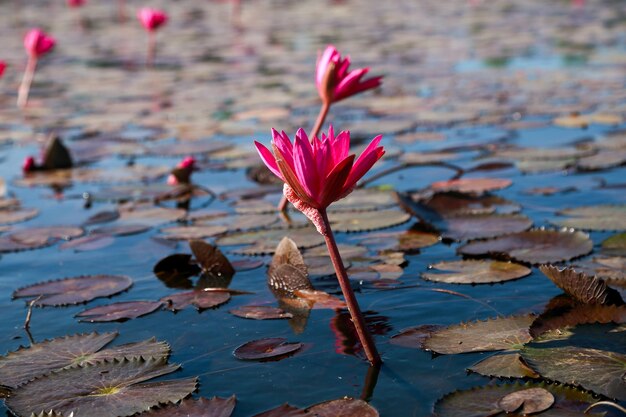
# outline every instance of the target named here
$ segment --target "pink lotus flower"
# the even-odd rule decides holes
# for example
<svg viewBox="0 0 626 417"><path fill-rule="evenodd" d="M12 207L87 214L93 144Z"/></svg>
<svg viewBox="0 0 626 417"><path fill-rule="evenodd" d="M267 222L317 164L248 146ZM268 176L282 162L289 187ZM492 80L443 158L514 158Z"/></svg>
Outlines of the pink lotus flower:
<svg viewBox="0 0 626 417"><path fill-rule="evenodd" d="M273 154L262 144L255 141L256 148L267 167L284 182L284 195L294 206L312 220L320 233L325 234L325 229L319 217L320 210L324 211L331 203L344 197L352 191L358 181L384 154L384 147L378 146L382 136L375 137L361 155L355 160L355 154L349 155L350 139L350 132L344 131L335 136L331 125L327 135L322 134L321 140L314 136L311 143L303 129L298 130L293 144L285 133L272 129L273 138L272 142Z"/></svg>
<svg viewBox="0 0 626 417"><path fill-rule="evenodd" d="M46 53L50 52L56 43L55 39L44 32L40 29L36 28L30 30L26 35L24 39L24 46L27 52L31 56L38 57Z"/></svg>
<svg viewBox="0 0 626 417"><path fill-rule="evenodd" d="M167 179L167 185L189 184L191 175L195 167L195 159L188 156L182 160L170 174Z"/></svg>
<svg viewBox="0 0 626 417"><path fill-rule="evenodd" d="M6 64L5 62L0 60L0 78L1 78L6 68Z"/></svg>
<svg viewBox="0 0 626 417"><path fill-rule="evenodd" d="M35 170L37 166L36 162L34 157L30 156L29 156L24 159L22 166L22 169L24 173L31 172Z"/></svg>
<svg viewBox="0 0 626 417"><path fill-rule="evenodd" d="M138 10L137 17L146 30L150 31L154 31L167 22L168 18L167 14L163 11L147 7Z"/></svg>
<svg viewBox="0 0 626 417"><path fill-rule="evenodd" d="M67 5L71 7L78 7L83 6L86 2L86 0L66 0Z"/></svg>
<svg viewBox="0 0 626 417"><path fill-rule="evenodd" d="M370 68L363 68L349 71L350 61L349 55L342 59L340 54L334 46L329 45L319 58L317 64L316 83L319 94L324 103L329 103L336 102L353 95L379 86L381 83L382 76L361 80L368 72Z"/></svg>

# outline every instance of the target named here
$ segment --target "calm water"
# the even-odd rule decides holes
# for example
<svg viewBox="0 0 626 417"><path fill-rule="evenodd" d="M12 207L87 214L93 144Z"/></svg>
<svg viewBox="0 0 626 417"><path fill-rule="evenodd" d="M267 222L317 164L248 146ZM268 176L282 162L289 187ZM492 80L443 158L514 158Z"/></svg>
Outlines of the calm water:
<svg viewBox="0 0 626 417"><path fill-rule="evenodd" d="M161 69L146 73L140 67L145 39L132 18L117 30L114 6L90 4L82 9L85 28L78 27L77 17L59 4L0 2L0 37L9 67L0 84L0 138L13 140L0 148L0 176L24 207L40 208L40 216L14 227L79 224L98 211L114 209L116 204L97 202L88 210L80 196L106 185L76 183L59 199L50 188L16 186L23 157L40 152L36 134L58 128L71 146L71 128L78 134L91 130L114 132L130 123L165 128L158 141L219 138L251 150L252 137L268 142L270 125L293 133L295 126L311 126L318 109L312 77L315 51L330 41L350 53L356 66L368 65L386 76L383 88L333 107L332 122L371 137L384 132L386 147L406 151L427 151L498 142L519 146L560 148L582 139L593 139L625 125L592 124L586 129L553 126L553 117L573 111L624 114L624 93L615 87L623 74L624 38L605 22L609 13L624 13L620 2L589 2L582 11L566 3L498 1L473 7L460 2L389 2L359 1L329 2L322 12L316 2L243 1L242 31L230 28L228 4L187 1L157 2L173 13L171 23L159 34ZM230 287L255 293L233 297L227 305L200 313L190 308L176 314L163 310L125 323L96 324L78 323L73 316L86 306L34 309L30 331L36 341L77 333L117 331L116 345L155 337L172 345L171 362L183 364L176 377L200 376L199 396L237 396L236 416L248 416L287 402L300 407L344 396L361 397L368 371L367 363L353 356L337 353L330 323L336 313L331 310L312 310L304 332L295 335L287 321L257 321L235 318L227 310L249 304L276 305L263 268L236 273ZM456 286L423 281L420 276L432 262L457 259L456 245L438 244L406 257L408 263L400 280L407 288L386 291L365 286L356 294L363 309L382 317L382 334L375 337L385 362L370 400L383 416L427 416L438 398L452 391L489 383L489 378L466 374L465 369L490 354L433 356L429 353L391 345L388 338L407 327L423 324L443 324L538 311L560 291L535 268L529 277L501 285ZM10 300L14 289L40 281L85 274L121 274L133 277L133 288L111 300L155 300L174 292L152 274L153 265L167 254L189 252L185 243L173 248L156 243L150 238L159 235L158 227L141 234L116 238L113 245L94 251L61 250L57 245L34 251L4 254L0 260L0 351L7 352L29 343L22 326L27 311L22 300ZM513 186L494 193L519 204L535 226L548 226L559 208L625 202L624 189L597 188L600 177L610 184L624 183L624 166L592 173L551 172L525 175L516 168L467 174L466 177L512 178ZM38 23L59 37L59 47L38 73L31 107L22 115L12 107L24 57L19 45L24 29ZM306 344L301 353L278 362L242 362L231 354L239 344L264 337L283 337ZM422 189L453 174L442 167L418 167L394 173L373 183L402 191ZM205 169L194 174L193 180L217 193L255 186L242 170ZM445 139L410 143L397 140L407 133L426 130L441 133ZM550 196L527 195L523 190L545 186L576 187L578 191ZM465 169L480 163L478 151L463 150L451 162ZM138 156L138 164L174 166L181 158ZM544 123L541 127L509 130L505 124L516 119L518 110L524 119ZM92 165L113 170L125 164L125 158L109 156ZM588 31L595 23L605 28L594 36L565 30L572 25ZM426 111L452 115L446 124L427 121ZM207 209L233 211L230 201L217 199ZM495 68L487 58L508 53L512 59ZM537 28L523 30L516 42L512 35L537 15ZM567 36L581 48L564 51L558 42ZM586 56L572 66L562 57L570 52ZM95 56L111 62L111 69L89 65ZM590 233L596 246L612 233ZM468 298L432 291L435 287L460 292ZM397 107L397 97L410 97L408 108ZM338 241L354 243L354 234L339 234ZM170 106L155 108L154 97L168 101ZM266 115L267 108L282 109L285 115ZM472 112L471 122L455 116L459 112ZM106 298L88 303L89 308L111 302ZM389 99L387 112L372 106ZM407 230L413 221L387 230ZM553 112L537 110L541 104L553 106ZM255 117L236 117L248 111L257 112ZM126 61L134 70L127 70L115 59ZM129 14L142 3L130 1ZM390 157L379 168L397 163ZM498 104L499 93L511 98ZM266 198L277 202L278 193Z"/></svg>

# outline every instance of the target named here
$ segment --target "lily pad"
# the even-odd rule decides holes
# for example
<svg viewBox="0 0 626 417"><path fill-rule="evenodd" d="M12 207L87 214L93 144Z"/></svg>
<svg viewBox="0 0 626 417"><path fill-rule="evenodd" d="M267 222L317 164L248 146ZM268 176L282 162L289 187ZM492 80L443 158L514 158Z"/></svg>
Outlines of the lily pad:
<svg viewBox="0 0 626 417"><path fill-rule="evenodd" d="M609 237L602 242L602 252L611 255L626 256L626 232L618 234Z"/></svg>
<svg viewBox="0 0 626 417"><path fill-rule="evenodd" d="M458 248L459 253L470 256L500 256L532 264L555 263L565 261L588 254L592 251L593 243L587 234L576 231L561 231L538 229L517 233L496 238L491 240L471 242Z"/></svg>
<svg viewBox="0 0 626 417"><path fill-rule="evenodd" d="M7 252L14 252L35 249L49 246L61 240L67 240L81 236L84 232L83 228L70 226L49 226L47 227L35 227L27 229L16 230L5 235L0 236L0 253Z"/></svg>
<svg viewBox="0 0 626 417"><path fill-rule="evenodd" d="M444 329L444 326L434 325L423 325L402 330L398 333L390 338L390 343L392 344L409 348L421 349L425 349L424 343L434 332Z"/></svg>
<svg viewBox="0 0 626 417"><path fill-rule="evenodd" d="M464 178L452 180L435 182L431 184L431 189L436 192L456 192L465 194L480 195L492 191L503 189L511 185L512 181L508 179L486 178Z"/></svg>
<svg viewBox="0 0 626 417"><path fill-rule="evenodd" d="M234 315L241 318L258 320L287 319L292 318L293 314L289 313L282 309L268 306L258 306L250 305L248 306L242 306L238 308L230 310L229 312Z"/></svg>
<svg viewBox="0 0 626 417"><path fill-rule="evenodd" d="M299 248L304 249L320 245L324 243L324 237L311 227L307 227L296 229L284 229L262 230L252 232L234 233L217 239L217 244L221 246L236 245L254 245L252 246L229 250L232 252L247 255L260 255L273 254L277 246L284 237L288 237L294 241Z"/></svg>
<svg viewBox="0 0 626 417"><path fill-rule="evenodd" d="M171 404L167 406L140 414L140 417L230 417L234 410L236 402L236 398L234 395L228 398L212 397L211 399L203 398L194 399L190 398L184 399L178 405Z"/></svg>
<svg viewBox="0 0 626 417"><path fill-rule="evenodd" d="M100 306L85 310L77 314L76 317L79 317L81 322L89 322L93 323L98 322L124 321L140 317L146 315L155 311L162 306L162 302L148 301L127 301Z"/></svg>
<svg viewBox="0 0 626 417"><path fill-rule="evenodd" d="M53 409L65 414L73 411L77 415L108 417L128 416L145 411L156 405L180 401L196 389L197 382L196 378L153 382L144 382L170 373L178 369L178 365L167 364L167 359L137 359L109 360L67 369L35 379L17 388L5 403L15 414L22 415Z"/></svg>
<svg viewBox="0 0 626 417"><path fill-rule="evenodd" d="M288 404L282 404L282 405L258 414L256 414L252 417L307 417L307 413L302 409L297 408L292 406Z"/></svg>
<svg viewBox="0 0 626 417"><path fill-rule="evenodd" d="M530 228L533 224L531 220L525 216L517 214L476 214L462 216L446 217L443 221L443 227L445 230L442 235L443 238L455 240L459 241L464 240L489 238L524 231Z"/></svg>
<svg viewBox="0 0 626 417"><path fill-rule="evenodd" d="M546 347L539 348L527 346L521 352L522 357L530 367L546 378L564 383L572 384L621 401L626 400L626 380L624 376L626 372L626 355L619 353L597 349L574 346Z"/></svg>
<svg viewBox="0 0 626 417"><path fill-rule="evenodd" d="M214 237L223 234L229 229L224 226L198 226L192 225L190 226L177 226L161 229L161 233L164 233L163 237L167 239L180 240L200 239Z"/></svg>
<svg viewBox="0 0 626 417"><path fill-rule="evenodd" d="M612 230L626 230L626 205L600 205L598 206L588 206L562 210L557 214L565 215L570 217L566 219L557 219L552 222L560 226L580 229L597 231Z"/></svg>
<svg viewBox="0 0 626 417"><path fill-rule="evenodd" d="M229 301L231 297L229 291L212 291L205 289L197 289L192 291L173 294L162 298L160 301L164 303L167 308L173 311L181 310L191 305L195 306L198 310L202 310L217 307Z"/></svg>
<svg viewBox="0 0 626 417"><path fill-rule="evenodd" d="M503 414L506 412L497 404L501 399L513 393L534 388L545 389L554 396L554 403L552 407L538 414L543 417L571 417L582 416L584 411L589 405L599 401L590 394L572 387L555 384L528 382L524 384L520 383L499 385L489 385L451 393L438 400L434 407L435 415L439 417L482 417L493 415ZM520 410L509 413L506 413L507 417L521 417L526 415Z"/></svg>
<svg viewBox="0 0 626 417"><path fill-rule="evenodd" d="M518 349L532 339L528 329L536 317L532 315L517 316L501 317L494 319L464 323L450 326L432 333L423 343L425 349L431 351L442 354L455 354L473 352L505 350Z"/></svg>
<svg viewBox="0 0 626 417"><path fill-rule="evenodd" d="M379 210L372 212L341 212L329 213L329 218L333 231L340 232L362 232L386 228L396 226L404 223L411 219L411 215L399 210L387 209L389 210Z"/></svg>
<svg viewBox="0 0 626 417"><path fill-rule="evenodd" d="M22 222L30 219L35 217L40 211L36 209L16 208L12 209L0 210L0 224L10 224Z"/></svg>
<svg viewBox="0 0 626 417"><path fill-rule="evenodd" d="M343 398L317 404L307 409L307 414L318 417L333 417L337 416L346 417L378 417L379 415L378 411L363 400L350 398Z"/></svg>
<svg viewBox="0 0 626 417"><path fill-rule="evenodd" d="M471 366L468 370L485 376L503 378L538 378L541 376L534 371L523 362L519 353L515 352L516 353L504 353L491 356Z"/></svg>
<svg viewBox="0 0 626 417"><path fill-rule="evenodd" d="M607 286L602 279L595 276L589 277L583 272L578 273L572 268L568 268L560 269L551 265L543 265L539 268L546 276L560 288L577 301L587 304L624 305L624 302L619 293L615 290Z"/></svg>
<svg viewBox="0 0 626 417"><path fill-rule="evenodd" d="M516 391L506 395L498 400L497 405L507 413L511 413L519 411L524 415L528 415L534 413L539 413L548 409L554 404L554 397L550 392L543 388L530 388L520 391Z"/></svg>
<svg viewBox="0 0 626 417"><path fill-rule="evenodd" d="M100 350L117 337L117 333L91 333L70 336L66 336L32 344L29 348L21 348L0 358L0 384L12 387L20 385L34 378L60 369L77 365L93 364L106 359L129 357L169 357L169 346L162 342L156 342L153 338L147 341L119 346Z"/></svg>
<svg viewBox="0 0 626 417"><path fill-rule="evenodd" d="M16 290L13 294L13 298L22 298L26 297L33 298L41 296L35 303L36 306L59 306L84 303L100 297L108 297L127 290L132 284L131 278L126 276L110 275L88 275L49 281L32 285Z"/></svg>
<svg viewBox="0 0 626 417"><path fill-rule="evenodd" d="M530 274L531 270L525 266L509 262L482 260L464 260L462 261L445 261L429 266L432 268L447 273L422 273L422 278L432 281L459 284L479 284L503 282L521 278Z"/></svg>
<svg viewBox="0 0 626 417"><path fill-rule="evenodd" d="M262 361L267 360L276 360L283 359L293 354L303 346L302 343L287 343L287 340L283 338L265 338L251 341L237 347L233 353L234 356L242 360L258 360Z"/></svg>

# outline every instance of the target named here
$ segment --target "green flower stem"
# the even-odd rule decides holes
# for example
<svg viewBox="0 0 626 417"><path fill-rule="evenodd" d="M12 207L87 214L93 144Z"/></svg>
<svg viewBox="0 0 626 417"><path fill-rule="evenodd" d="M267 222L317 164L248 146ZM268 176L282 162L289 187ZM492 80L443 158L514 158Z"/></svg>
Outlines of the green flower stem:
<svg viewBox="0 0 626 417"><path fill-rule="evenodd" d="M327 215L326 210L319 210L323 222L325 226L326 233L324 236L330 257L332 262L343 294L353 323L355 327L359 340L364 349L367 358L371 365L375 367L380 366L382 361L374 343L373 339L367 328L356 298L350 284L349 279L338 249Z"/></svg>

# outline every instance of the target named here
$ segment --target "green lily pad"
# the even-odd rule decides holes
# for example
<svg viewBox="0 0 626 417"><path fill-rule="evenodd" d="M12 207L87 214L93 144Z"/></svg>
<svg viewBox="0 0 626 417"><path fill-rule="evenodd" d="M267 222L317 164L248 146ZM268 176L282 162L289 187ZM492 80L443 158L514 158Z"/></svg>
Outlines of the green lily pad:
<svg viewBox="0 0 626 417"><path fill-rule="evenodd" d="M626 380L624 376L626 372L626 355L615 352L597 349L574 346L544 347L539 348L527 346L521 352L522 357L531 368L539 373L545 378L582 387L603 395L620 400L626 400Z"/></svg>
<svg viewBox="0 0 626 417"><path fill-rule="evenodd" d="M622 256L626 256L626 232L622 233L611 236L603 241L601 245L602 249L602 252L611 255Z"/></svg>
<svg viewBox="0 0 626 417"><path fill-rule="evenodd" d="M473 352L519 349L523 345L533 339L529 333L529 328L536 317L532 315L500 317L483 321L477 321L453 325L434 332L424 341L423 346L427 350L442 354L455 354Z"/></svg>
<svg viewBox="0 0 626 417"><path fill-rule="evenodd" d="M23 415L52 409L65 414L73 411L76 415L108 417L128 416L145 411L160 404L173 403L179 401L194 391L197 384L196 378L151 382L145 381L168 374L178 369L179 365L168 364L166 359L141 359L106 360L98 363L68 368L33 380L17 388L6 402L7 406L16 414Z"/></svg>
<svg viewBox="0 0 626 417"><path fill-rule="evenodd" d="M530 274L531 270L525 266L509 262L482 260L465 260L461 261L443 261L429 267L446 273L422 273L422 278L432 281L459 284L479 284L503 282L521 278Z"/></svg>

